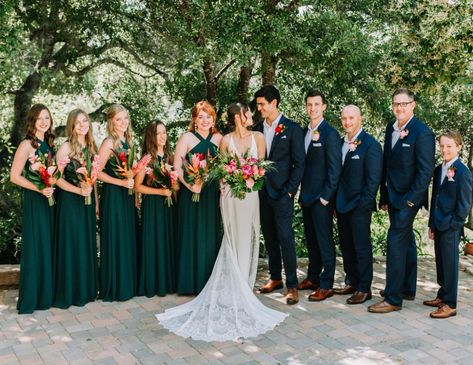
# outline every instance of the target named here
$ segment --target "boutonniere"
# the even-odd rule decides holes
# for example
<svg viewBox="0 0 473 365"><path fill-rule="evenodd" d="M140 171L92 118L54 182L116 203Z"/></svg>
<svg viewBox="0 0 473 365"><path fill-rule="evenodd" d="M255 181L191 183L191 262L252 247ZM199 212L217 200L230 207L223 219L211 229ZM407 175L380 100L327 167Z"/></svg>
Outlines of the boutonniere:
<svg viewBox="0 0 473 365"><path fill-rule="evenodd" d="M276 127L275 132L275 134L278 135L284 132L286 128L287 127L283 124L281 123Z"/></svg>
<svg viewBox="0 0 473 365"><path fill-rule="evenodd" d="M454 181L453 177L455 176L456 171L456 167L452 167L454 166L450 167L449 167L447 171L447 175L448 181Z"/></svg>
<svg viewBox="0 0 473 365"><path fill-rule="evenodd" d="M320 132L318 130L314 130L312 139L315 143L316 142L319 140L320 136Z"/></svg>
<svg viewBox="0 0 473 365"><path fill-rule="evenodd" d="M358 146L362 143L361 140L356 139L356 140L348 142L349 146L349 150L350 152L354 152Z"/></svg>
<svg viewBox="0 0 473 365"><path fill-rule="evenodd" d="M404 129L402 130L401 130L400 134L400 138L401 140L408 136L409 132L409 130L408 129Z"/></svg>

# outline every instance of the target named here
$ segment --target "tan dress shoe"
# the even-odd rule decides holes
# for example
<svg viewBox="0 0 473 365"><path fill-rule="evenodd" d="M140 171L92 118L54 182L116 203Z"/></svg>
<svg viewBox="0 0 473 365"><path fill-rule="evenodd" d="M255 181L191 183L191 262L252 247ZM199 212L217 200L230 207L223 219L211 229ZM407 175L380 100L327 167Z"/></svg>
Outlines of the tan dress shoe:
<svg viewBox="0 0 473 365"><path fill-rule="evenodd" d="M281 280L269 280L266 284L259 289L260 293L267 294L265 293L270 293L275 290L284 288L283 287L283 281Z"/></svg>
<svg viewBox="0 0 473 365"><path fill-rule="evenodd" d="M453 309L446 304L443 304L430 314L431 319L432 318L439 319L445 319L454 316L456 316L457 312L456 309Z"/></svg>
<svg viewBox="0 0 473 365"><path fill-rule="evenodd" d="M368 300L370 300L372 297L372 293L370 292L366 293L358 291L351 296L351 297L346 300L346 303L352 305L357 304L361 304Z"/></svg>
<svg viewBox="0 0 473 365"><path fill-rule="evenodd" d="M395 306L388 303L383 300L384 301L379 302L368 307L368 311L372 313L389 313L395 311L401 310L403 308L399 306Z"/></svg>
<svg viewBox="0 0 473 365"><path fill-rule="evenodd" d="M415 295L412 295L405 293L404 292L402 296L404 300L408 300L412 301L415 300ZM384 298L385 296L385 290L380 290L379 295Z"/></svg>
<svg viewBox="0 0 473 365"><path fill-rule="evenodd" d="M298 293L297 288L289 288L286 297L286 302L288 305L292 305L298 303L299 299L298 298Z"/></svg>
<svg viewBox="0 0 473 365"><path fill-rule="evenodd" d="M442 303L443 305L443 300L437 297L438 298L436 298L432 300L425 300L423 303L424 305L434 307L439 307Z"/></svg>
<svg viewBox="0 0 473 365"><path fill-rule="evenodd" d="M341 295L354 294L357 290L355 289L357 288L352 285L348 284L349 285L346 285L342 288L337 288L333 289L334 294Z"/></svg>
<svg viewBox="0 0 473 365"><path fill-rule="evenodd" d="M320 286L308 278L307 278L297 285L297 289L300 290L317 290L319 287Z"/></svg>
<svg viewBox="0 0 473 365"><path fill-rule="evenodd" d="M334 295L333 290L334 289L325 289L319 288L308 296L308 300L311 301L322 301Z"/></svg>

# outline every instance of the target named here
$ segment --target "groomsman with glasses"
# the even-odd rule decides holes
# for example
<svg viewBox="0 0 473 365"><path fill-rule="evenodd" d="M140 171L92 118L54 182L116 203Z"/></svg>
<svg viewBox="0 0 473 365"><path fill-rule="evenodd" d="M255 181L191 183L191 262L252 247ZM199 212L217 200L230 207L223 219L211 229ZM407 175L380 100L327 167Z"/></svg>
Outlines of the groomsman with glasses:
<svg viewBox="0 0 473 365"><path fill-rule="evenodd" d="M433 174L435 161L435 138L431 129L414 115L415 102L413 93L407 89L397 89L392 96L392 108L396 120L387 126L385 134L383 175L381 185L380 208L389 212L390 224L387 239L387 255L386 288L379 293L385 299L370 306L367 311L374 313L387 313L402 309L403 299L414 300L416 292L417 260L416 244L413 229L413 222L420 207L428 208L428 187Z"/></svg>
<svg viewBox="0 0 473 365"><path fill-rule="evenodd" d="M336 198L336 207L339 236L343 259L343 265L345 273L345 287L333 290L335 294L353 294L346 300L347 304L360 304L372 298L371 285L373 277L373 259L370 227L371 223L372 212L376 209L376 197L382 174L382 151L380 143L376 140L362 128L362 117L360 109L354 105L348 105L343 109L341 114L342 126L346 133L342 141L342 161L343 167Z"/></svg>

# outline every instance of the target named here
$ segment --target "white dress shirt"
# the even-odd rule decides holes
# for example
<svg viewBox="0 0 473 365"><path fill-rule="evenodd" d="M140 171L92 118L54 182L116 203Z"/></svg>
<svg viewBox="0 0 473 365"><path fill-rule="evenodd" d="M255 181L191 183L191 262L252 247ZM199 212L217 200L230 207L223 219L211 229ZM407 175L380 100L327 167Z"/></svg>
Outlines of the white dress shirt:
<svg viewBox="0 0 473 365"><path fill-rule="evenodd" d="M448 169L452 166L451 165L458 159L458 156L456 157L447 163L443 162L442 165L441 177L440 181L441 185L446 177Z"/></svg>
<svg viewBox="0 0 473 365"><path fill-rule="evenodd" d="M323 121L324 119L322 118L318 124L313 128L311 128L311 123L308 124L308 129L305 138L305 151L307 154L308 148L313 139L315 129L316 131L320 125Z"/></svg>
<svg viewBox="0 0 473 365"><path fill-rule="evenodd" d="M361 128L360 128L356 135L350 140L349 140L347 135L345 135L344 140L344 142L342 148L342 165L344 165L345 158L350 148L350 143L356 141L359 135L363 129Z"/></svg>
<svg viewBox="0 0 473 365"><path fill-rule="evenodd" d="M394 148L395 145L399 139L402 131L407 128L407 126L414 116L414 114L404 125L403 127L399 128L399 121L396 121L393 125L392 140L392 144L391 148Z"/></svg>
<svg viewBox="0 0 473 365"><path fill-rule="evenodd" d="M266 155L269 156L270 151L273 139L275 134L275 130L279 123L282 116L282 114L279 114L277 118L275 119L271 125L269 125L265 119L263 124L264 128L264 133L266 148Z"/></svg>

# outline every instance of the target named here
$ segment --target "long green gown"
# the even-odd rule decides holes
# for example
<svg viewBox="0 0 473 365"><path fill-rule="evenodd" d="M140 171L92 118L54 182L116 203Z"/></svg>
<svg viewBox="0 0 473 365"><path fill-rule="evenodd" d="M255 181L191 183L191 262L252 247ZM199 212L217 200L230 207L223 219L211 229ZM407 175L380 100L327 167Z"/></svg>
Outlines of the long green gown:
<svg viewBox="0 0 473 365"><path fill-rule="evenodd" d="M36 310L44 310L51 307L53 299L53 277L52 250L54 230L54 206L49 206L47 198L40 193L27 189L22 189L22 207L23 205L20 269L19 298L18 297L17 308L19 314L27 314L32 313ZM49 152L54 153L51 147L44 141L39 141L39 146L36 151L36 155L47 153ZM25 174L30 166L28 160L25 165Z"/></svg>
<svg viewBox="0 0 473 365"><path fill-rule="evenodd" d="M200 202L196 203L192 201L192 192L182 184L178 199L178 222L177 231L178 265L177 294L197 294L202 290L211 274L214 263L220 246L222 234L219 204L219 188L217 183L209 183L204 185L200 194ZM210 141L212 133L205 139L197 133L193 133L201 141L188 153L202 153L214 156L218 147Z"/></svg>
<svg viewBox="0 0 473 365"><path fill-rule="evenodd" d="M111 184L103 183L100 205L100 282L99 297L104 301L126 301L135 295L137 287L137 258L136 231L137 219L135 204L135 194L129 195L127 188ZM109 159L106 164L104 170L109 176L116 177ZM122 143L122 149L129 149L127 143Z"/></svg>
<svg viewBox="0 0 473 365"><path fill-rule="evenodd" d="M174 234L174 205L168 206L163 195L145 195L144 193L142 202L141 259L138 294L152 297L157 294L159 296L165 296L166 294L175 292L175 275ZM158 155L157 163L161 162L163 158Z"/></svg>
<svg viewBox="0 0 473 365"><path fill-rule="evenodd" d="M96 298L98 290L98 280L96 230L95 201L93 191L91 195L91 205L85 205L85 198L77 194L58 189L56 208L55 243L54 263L55 277L55 285L53 306L65 309L72 305L82 306ZM75 168L71 162L65 167L64 179L74 185Z"/></svg>

